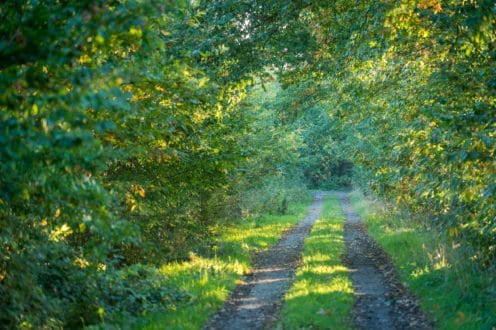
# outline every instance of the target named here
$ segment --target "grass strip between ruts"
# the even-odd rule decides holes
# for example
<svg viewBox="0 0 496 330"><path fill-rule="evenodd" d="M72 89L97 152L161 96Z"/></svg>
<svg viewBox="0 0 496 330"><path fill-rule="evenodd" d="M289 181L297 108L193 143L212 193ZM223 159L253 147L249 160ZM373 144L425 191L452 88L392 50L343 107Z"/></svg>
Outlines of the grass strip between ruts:
<svg viewBox="0 0 496 330"><path fill-rule="evenodd" d="M345 219L338 199L331 194L325 200L322 218L317 221L305 242L302 266L297 271L295 281L286 295L281 314L281 321L277 328L292 329L310 328L319 329L351 329L350 314L354 303L352 283L347 267L343 264L341 257L344 252L345 245L343 236L344 232L343 228Z"/></svg>

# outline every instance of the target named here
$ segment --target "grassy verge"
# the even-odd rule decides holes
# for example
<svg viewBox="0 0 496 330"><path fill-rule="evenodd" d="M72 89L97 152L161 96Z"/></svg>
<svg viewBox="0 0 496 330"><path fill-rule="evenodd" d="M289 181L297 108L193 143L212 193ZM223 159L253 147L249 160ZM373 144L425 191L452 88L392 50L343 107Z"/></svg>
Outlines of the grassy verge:
<svg viewBox="0 0 496 330"><path fill-rule="evenodd" d="M268 215L234 224L222 230L216 249L218 254L212 258L206 258L191 254L190 261L166 264L159 270L170 289L182 293L183 297L177 301L171 302L167 311L150 315L140 320L131 327L135 329L199 329L213 312L218 309L238 282L241 276L250 269L251 256L254 252L266 249L276 242L284 231L304 217L307 211L310 201L290 206L288 215Z"/></svg>
<svg viewBox="0 0 496 330"><path fill-rule="evenodd" d="M341 255L344 251L343 226L344 220L339 201L333 196L326 199L322 218L317 221L310 234L305 241L303 261L303 265L297 270L295 282L286 295L282 313L282 328L287 329L313 328L320 329L350 329L349 314L353 305L353 290L348 270L341 261Z"/></svg>
<svg viewBox="0 0 496 330"><path fill-rule="evenodd" d="M369 227L369 232L391 257L402 279L408 286L420 299L422 308L433 318L440 329L494 329L496 325L496 282L494 282L494 275L480 268L471 261L467 249L434 230L423 229L413 220L388 213L370 202L359 193L355 192L352 196L351 201L357 212L365 219Z"/></svg>

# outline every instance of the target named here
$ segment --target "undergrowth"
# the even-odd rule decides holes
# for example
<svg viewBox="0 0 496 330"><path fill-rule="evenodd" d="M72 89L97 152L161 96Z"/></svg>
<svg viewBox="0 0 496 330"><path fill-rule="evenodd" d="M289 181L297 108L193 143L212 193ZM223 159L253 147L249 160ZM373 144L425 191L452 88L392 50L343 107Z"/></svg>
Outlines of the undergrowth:
<svg viewBox="0 0 496 330"><path fill-rule="evenodd" d="M297 270L295 282L286 295L282 313L282 323L278 327L286 329L350 329L349 317L353 304L353 290L348 270L341 260L341 256L344 251L343 226L344 219L339 202L334 196L330 196L325 201L322 218L317 221L310 234L305 241L303 260L302 266Z"/></svg>
<svg viewBox="0 0 496 330"><path fill-rule="evenodd" d="M434 228L428 228L420 223L411 216L398 214L390 211L380 203L371 201L358 192L354 192L351 197L351 201L355 209L367 222L370 235L383 247L390 256L399 273L402 280L407 284L411 291L419 297L422 309L428 313L439 329L494 329L496 325L496 284L494 280L494 269L484 269L471 259L471 249L460 241L456 241Z"/></svg>
<svg viewBox="0 0 496 330"><path fill-rule="evenodd" d="M265 214L259 217L232 224L221 230L217 244L214 248L215 255L211 257L204 257L192 253L188 261L164 264L159 270L167 287L182 293L183 298L169 304L166 311L155 313L142 317L132 325L132 329L199 329L207 321L209 316L227 299L230 292L237 284L241 276L249 271L252 253L267 249L279 239L283 232L303 218L307 210L310 201L309 199L303 203L291 204L286 215Z"/></svg>

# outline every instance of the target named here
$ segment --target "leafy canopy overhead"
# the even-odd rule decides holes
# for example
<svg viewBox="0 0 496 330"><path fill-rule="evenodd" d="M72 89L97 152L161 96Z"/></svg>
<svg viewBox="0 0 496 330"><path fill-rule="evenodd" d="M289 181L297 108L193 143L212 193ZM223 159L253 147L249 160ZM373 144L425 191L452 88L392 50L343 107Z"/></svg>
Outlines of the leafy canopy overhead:
<svg viewBox="0 0 496 330"><path fill-rule="evenodd" d="M160 304L153 293L158 274L138 263L156 264L164 260L184 258L189 250L210 254L215 227L224 218L240 217L265 211L285 212L289 199L298 197L303 182L317 188L357 182L419 213L430 213L433 224L472 245L472 259L489 266L494 260L496 236L496 164L495 160L496 110L496 4L491 0L469 1L414 0L396 1L292 1L288 0L162 1L78 1L25 0L0 3L0 238L0 325L7 327L71 327L118 320L117 314L137 315L155 302L160 305L184 296L164 289ZM128 305L112 298L125 296L129 290L141 298ZM129 277L129 288L117 279Z"/></svg>

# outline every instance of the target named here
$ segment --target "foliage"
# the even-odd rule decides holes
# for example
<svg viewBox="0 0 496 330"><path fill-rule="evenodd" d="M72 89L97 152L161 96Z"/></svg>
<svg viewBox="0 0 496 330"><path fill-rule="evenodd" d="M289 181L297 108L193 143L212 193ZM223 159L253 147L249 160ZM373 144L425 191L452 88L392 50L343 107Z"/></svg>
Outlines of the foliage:
<svg viewBox="0 0 496 330"><path fill-rule="evenodd" d="M260 100L260 106L267 110L269 115L264 118L264 126L271 122L278 132L278 136L262 142L267 145L274 143L278 139L284 139L295 142L292 148L280 151L290 163L286 164L282 170L295 178L301 178L305 185L313 189L332 189L338 187L345 187L351 185L351 171L353 167L346 152L342 147L346 138L339 124L332 119L323 107L321 100L325 94L324 90L326 86L315 85L313 81L303 81L297 84L282 88L281 84L272 82L264 84L267 96ZM256 135L259 142L262 131ZM253 99L255 95L249 94L249 100ZM283 145L281 142L275 145Z"/></svg>
<svg viewBox="0 0 496 330"><path fill-rule="evenodd" d="M495 175L495 4L492 0L466 1L293 1L287 0L165 1L139 0L80 1L20 0L0 3L0 309L0 326L47 328L88 325L100 321L105 298L101 295L122 274L140 264L157 265L163 260L186 259L189 251L211 254L215 226L223 219L264 212L283 213L304 182L314 186L332 187L350 182L350 170L379 192L419 213L432 213L434 225L474 246L474 261L490 267L496 252ZM147 285L134 278L127 287L143 291L145 302L155 282L151 274ZM131 311L140 312L142 307L128 306Z"/></svg>
<svg viewBox="0 0 496 330"><path fill-rule="evenodd" d="M136 18L141 12L139 6L131 5L112 8L98 3L77 1L69 2L67 7L51 2L30 2L19 1L1 3L0 110L0 168L0 245L0 283L2 315L0 321L3 327L57 327L63 324L79 324L82 317L90 322L97 317L98 293L95 287L105 278L97 269L106 262L114 241L131 242L135 236L134 229L114 216L110 208L114 200L96 176L103 170L107 159L102 142L94 137L112 127L111 123L92 120L92 114L102 108L109 112L127 113L121 102L128 98L119 90L114 88L114 68L112 62L116 56L111 50L129 48L138 41L131 28L140 22ZM80 304L88 306L83 317L77 309Z"/></svg>
<svg viewBox="0 0 496 330"><path fill-rule="evenodd" d="M305 145L300 149L301 161L302 163L300 167L305 176L307 185L313 188L328 189L345 188L351 186L353 164L351 162L343 146L343 142L346 138L340 128L336 123L322 107L313 107L305 111L302 115L293 125L295 130L301 131Z"/></svg>
<svg viewBox="0 0 496 330"><path fill-rule="evenodd" d="M325 8L328 18L323 22L337 42L332 44L335 67L329 73L330 93L327 107L334 118L343 124L344 131L349 137L345 146L350 150L351 158L357 166L365 167L374 190L408 207L415 212L429 213L433 218L433 225L448 231L453 236L463 237L477 249L477 260L488 265L494 258L495 210L495 170L494 165L495 91L493 81L496 36L494 31L496 8L493 1L480 1L468 3L445 1L407 1L400 4L392 3L362 2L361 7L337 6L340 10ZM343 30L338 22L358 22Z"/></svg>

